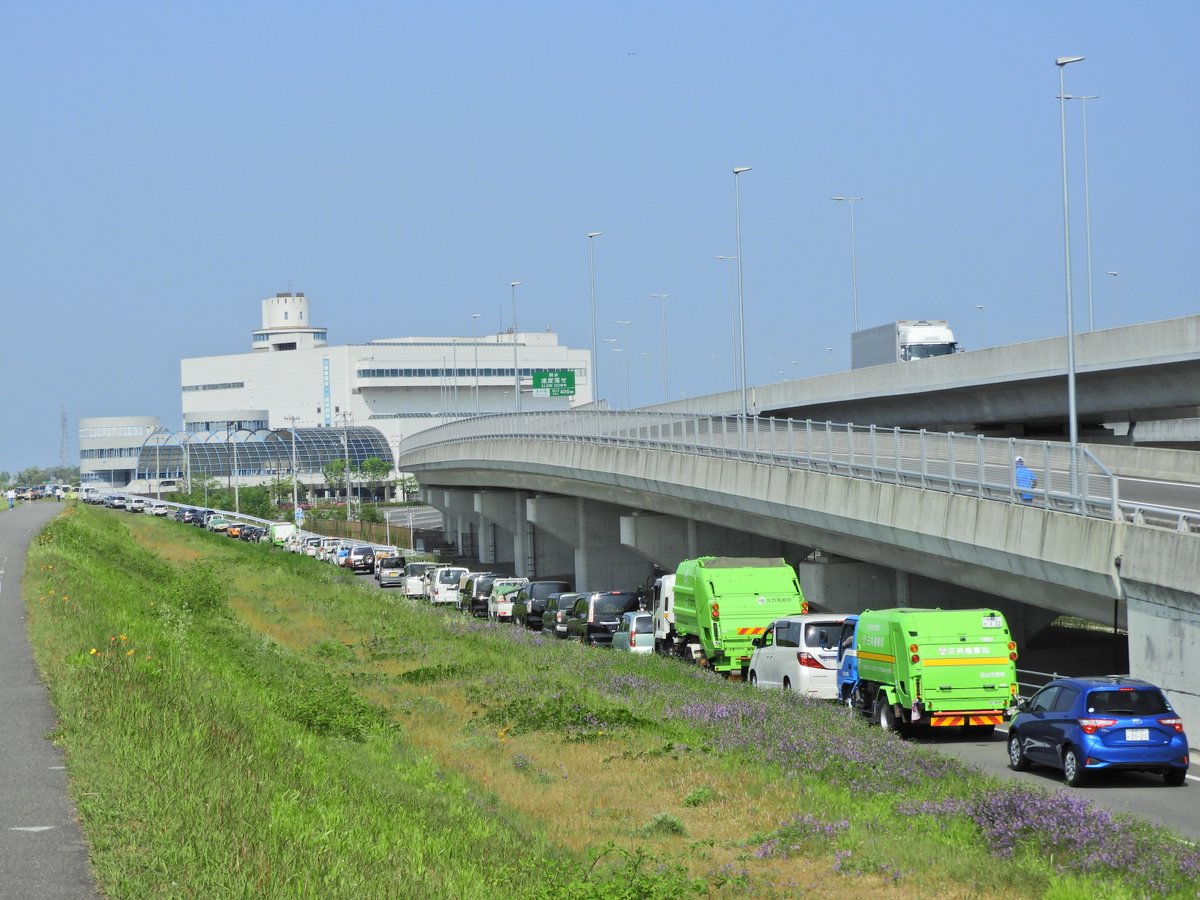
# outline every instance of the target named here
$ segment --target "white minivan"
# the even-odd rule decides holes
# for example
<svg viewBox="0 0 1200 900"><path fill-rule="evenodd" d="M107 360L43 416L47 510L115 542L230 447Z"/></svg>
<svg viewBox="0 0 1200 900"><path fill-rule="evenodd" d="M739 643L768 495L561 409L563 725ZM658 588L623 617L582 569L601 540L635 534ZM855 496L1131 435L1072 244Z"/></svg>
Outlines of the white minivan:
<svg viewBox="0 0 1200 900"><path fill-rule="evenodd" d="M448 566L436 568L430 580L430 602L434 605L458 605L460 578L469 571L466 567Z"/></svg>
<svg viewBox="0 0 1200 900"><path fill-rule="evenodd" d="M754 640L755 647L749 665L748 677L750 684L765 688L792 690L815 698L832 700L837 698L838 643L845 616L831 614L791 615L773 622L764 634Z"/></svg>

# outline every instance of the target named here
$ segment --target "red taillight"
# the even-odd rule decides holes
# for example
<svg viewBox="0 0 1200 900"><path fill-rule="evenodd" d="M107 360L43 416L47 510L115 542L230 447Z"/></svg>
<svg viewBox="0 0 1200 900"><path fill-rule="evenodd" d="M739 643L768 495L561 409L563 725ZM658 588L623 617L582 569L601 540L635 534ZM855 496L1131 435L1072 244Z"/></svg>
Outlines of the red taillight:
<svg viewBox="0 0 1200 900"><path fill-rule="evenodd" d="M719 606L717 602L713 602L711 605L711 617L715 620L719 618Z"/></svg>
<svg viewBox="0 0 1200 900"><path fill-rule="evenodd" d="M1167 717L1158 719L1159 724L1172 728L1177 732L1182 733L1184 729L1183 728L1182 717Z"/></svg>
<svg viewBox="0 0 1200 900"><path fill-rule="evenodd" d="M1116 724L1117 719L1093 718L1082 718L1078 722L1086 734L1094 734L1098 729L1103 728L1110 727Z"/></svg>
<svg viewBox="0 0 1200 900"><path fill-rule="evenodd" d="M636 647L636 632L630 632L630 639L629 641L631 649Z"/></svg>
<svg viewBox="0 0 1200 900"><path fill-rule="evenodd" d="M816 668L814 669L824 670L824 667L820 661L810 653L803 651L797 652L797 661L801 667Z"/></svg>
<svg viewBox="0 0 1200 900"><path fill-rule="evenodd" d="M807 600L803 600L801 606L801 610L802 614L808 614L810 611L809 604Z"/></svg>
<svg viewBox="0 0 1200 900"><path fill-rule="evenodd" d="M920 662L920 656L914 652L911 656L911 662L915 664Z"/></svg>

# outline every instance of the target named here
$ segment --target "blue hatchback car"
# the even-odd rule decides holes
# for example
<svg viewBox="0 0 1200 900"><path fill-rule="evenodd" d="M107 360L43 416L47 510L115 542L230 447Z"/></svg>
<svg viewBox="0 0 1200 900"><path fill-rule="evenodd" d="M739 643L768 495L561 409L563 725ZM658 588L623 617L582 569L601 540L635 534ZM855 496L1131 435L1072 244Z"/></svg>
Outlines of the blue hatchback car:
<svg viewBox="0 0 1200 900"><path fill-rule="evenodd" d="M1181 717L1175 712L1161 690L1148 682L1126 676L1056 678L1028 699L1018 702L1018 711L1010 725L1008 743L1009 767L1018 771L1027 769L1031 763L1059 768L1070 786L1082 786L1090 773L1114 769L1142 770L1161 774L1169 786L1183 785L1189 767L1188 744Z"/></svg>

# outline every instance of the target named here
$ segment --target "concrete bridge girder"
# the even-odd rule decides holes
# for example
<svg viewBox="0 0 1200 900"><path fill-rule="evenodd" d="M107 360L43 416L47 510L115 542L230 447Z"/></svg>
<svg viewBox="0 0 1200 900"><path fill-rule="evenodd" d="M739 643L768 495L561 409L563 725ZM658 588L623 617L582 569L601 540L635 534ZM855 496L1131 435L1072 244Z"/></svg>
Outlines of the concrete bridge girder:
<svg viewBox="0 0 1200 900"><path fill-rule="evenodd" d="M793 563L808 555L812 548L800 548L782 541L725 527L717 524L672 516L636 511L621 518L621 543L662 569L673 572L682 560L708 555L782 557Z"/></svg>

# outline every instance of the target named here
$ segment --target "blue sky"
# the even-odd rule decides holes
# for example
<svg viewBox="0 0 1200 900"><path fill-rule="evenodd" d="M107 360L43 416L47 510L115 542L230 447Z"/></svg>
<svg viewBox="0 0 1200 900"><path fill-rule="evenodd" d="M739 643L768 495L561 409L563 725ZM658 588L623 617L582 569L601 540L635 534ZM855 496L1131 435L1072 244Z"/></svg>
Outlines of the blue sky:
<svg viewBox="0 0 1200 900"><path fill-rule="evenodd" d="M632 404L661 400L663 336L657 293L667 293L670 397L730 389L733 377L729 265L712 257L735 253L733 165L754 167L740 181L747 361L750 384L847 368L852 325L849 209L831 196L854 195L860 325L911 317L947 318L967 349L1065 333L1057 55L1087 56L1066 70L1068 93L1088 95L1088 132L1095 318L1097 328L1196 313L1197 178L1200 5L1193 2L651 3L46 3L8 3L1 14L0 268L5 422L0 470L58 463L61 407L69 417L69 462L76 462L78 416L154 414L179 427L179 358L247 351L263 298L288 288L305 292L334 345L397 335L470 334L475 311L485 331L509 324L509 283L517 279L521 329L553 329L571 346L590 346L587 232L594 230L599 333L627 349ZM1087 328L1087 281L1080 103L1067 108L1077 328ZM623 356L602 342L601 387L623 407L627 393Z"/></svg>

